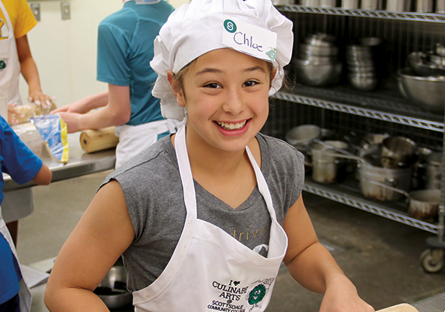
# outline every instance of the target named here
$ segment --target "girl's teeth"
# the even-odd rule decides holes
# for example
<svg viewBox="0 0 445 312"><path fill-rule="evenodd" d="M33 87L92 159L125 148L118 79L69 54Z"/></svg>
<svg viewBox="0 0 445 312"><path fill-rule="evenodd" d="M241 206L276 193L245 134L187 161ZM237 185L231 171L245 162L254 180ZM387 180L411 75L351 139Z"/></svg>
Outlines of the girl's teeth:
<svg viewBox="0 0 445 312"><path fill-rule="evenodd" d="M217 122L217 124L223 128L227 129L228 130L236 130L240 129L244 127L246 123L246 121L239 123L231 123Z"/></svg>

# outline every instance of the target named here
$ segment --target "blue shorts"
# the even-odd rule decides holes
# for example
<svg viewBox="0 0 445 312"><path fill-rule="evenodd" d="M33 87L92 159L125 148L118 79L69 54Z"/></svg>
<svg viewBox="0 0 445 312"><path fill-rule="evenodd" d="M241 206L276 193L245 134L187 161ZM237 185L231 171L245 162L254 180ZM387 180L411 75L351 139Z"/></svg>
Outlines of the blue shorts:
<svg viewBox="0 0 445 312"><path fill-rule="evenodd" d="M0 304L0 312L20 312L20 308L19 304L20 302L19 295L17 294L12 298L4 303Z"/></svg>

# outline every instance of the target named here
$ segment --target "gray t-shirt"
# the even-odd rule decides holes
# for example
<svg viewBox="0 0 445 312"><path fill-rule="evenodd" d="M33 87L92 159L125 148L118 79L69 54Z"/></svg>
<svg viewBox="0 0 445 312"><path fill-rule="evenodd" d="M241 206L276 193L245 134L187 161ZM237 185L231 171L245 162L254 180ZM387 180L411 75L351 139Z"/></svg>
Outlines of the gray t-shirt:
<svg viewBox="0 0 445 312"><path fill-rule="evenodd" d="M143 289L152 283L162 272L168 263L180 237L185 220L186 212L183 199L183 192L174 148L168 135L126 163L106 178L104 184L114 179L118 181L122 187L130 217L135 231L135 239L123 256L124 264L129 274L127 287L132 291ZM198 218L214 224L251 249L260 250L260 254L267 255L266 249L257 248L262 245L268 245L271 219L262 195L256 187L247 200L238 207L234 209L207 191L194 180L196 193ZM304 180L304 165L303 155L294 148L282 140L259 134L256 137L260 145L262 164L261 169L270 190L278 222L283 223L288 210L296 201L302 192Z"/></svg>

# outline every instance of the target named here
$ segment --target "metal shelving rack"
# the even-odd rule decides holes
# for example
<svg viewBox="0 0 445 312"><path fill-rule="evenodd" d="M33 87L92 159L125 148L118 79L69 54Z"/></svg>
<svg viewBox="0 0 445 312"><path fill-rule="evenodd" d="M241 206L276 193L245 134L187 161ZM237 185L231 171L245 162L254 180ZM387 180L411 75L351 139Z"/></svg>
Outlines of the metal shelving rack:
<svg viewBox="0 0 445 312"><path fill-rule="evenodd" d="M341 16L350 16L371 18L375 18L397 20L417 21L428 22L445 22L445 16L442 14L423 13L405 12L395 12L353 9L332 8L318 7L309 7L298 5L280 5L276 7L282 12L303 13L321 14L325 14Z"/></svg>
<svg viewBox="0 0 445 312"><path fill-rule="evenodd" d="M278 92L273 98L280 104L296 104L323 111L322 119L326 118L326 111L372 119L378 121L434 132L439 139L442 151L445 151L444 117L437 114L432 114L417 107L406 105L406 101L400 101L400 98L385 95L376 97L365 93L343 92L330 88L314 88L303 86L298 86L290 92ZM426 241L430 248L421 255L421 262L424 269L429 272L438 272L443 266L445 244L444 240L445 190L445 169L442 165L441 188L442 192L438 223L425 222L411 217L396 204L380 202L365 198L354 183L350 185L346 183L323 185L315 182L309 177L306 181L304 188L305 191L384 217L437 235ZM297 15L301 17L301 13L309 15L307 22L314 23L314 19L322 20L325 29L328 24L333 25L337 32L343 32L347 23L361 23L360 19L371 19L375 29L379 28L378 23L412 23L420 22L429 24L445 23L445 14L428 14L403 12L399 13L383 11L354 10L338 8L307 7L299 5L281 5L276 7L291 19ZM408 51L402 52L398 51L396 58L403 58ZM292 122L287 121L291 117L289 113L282 113L286 116L288 128ZM420 44L427 47L433 40L428 41ZM403 63L399 60L394 66L399 68ZM427 26L425 32L431 32L430 25ZM337 17L341 17L341 21L331 21ZM296 33L296 40L303 35ZM417 40L412 45L420 46ZM439 35L440 39L445 39L444 35ZM441 164L445 164L445 154ZM331 17L330 21L326 21L327 16Z"/></svg>

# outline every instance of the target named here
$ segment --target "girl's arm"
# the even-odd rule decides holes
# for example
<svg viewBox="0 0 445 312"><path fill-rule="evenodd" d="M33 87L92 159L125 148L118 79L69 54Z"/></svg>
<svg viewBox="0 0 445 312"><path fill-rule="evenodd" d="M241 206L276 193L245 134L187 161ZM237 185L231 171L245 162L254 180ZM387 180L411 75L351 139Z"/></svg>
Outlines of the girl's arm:
<svg viewBox="0 0 445 312"><path fill-rule="evenodd" d="M65 312L76 311L84 312L89 311L109 311L99 297L95 295L93 291L109 271L116 261L132 242L135 235L133 227L128 213L124 196L121 186L117 181L111 181L99 190L77 225L63 246L56 260L47 285L45 295L45 303L50 311L61 311Z"/></svg>
<svg viewBox="0 0 445 312"><path fill-rule="evenodd" d="M339 267L334 259L324 246L319 242L312 224L303 202L302 195L290 209L284 221L283 226L289 238L289 246L284 260L289 272L294 279L306 288L312 291L323 294L324 296L320 311L335 311L368 312L374 311L374 309L360 298L355 287L352 283L345 275Z"/></svg>

